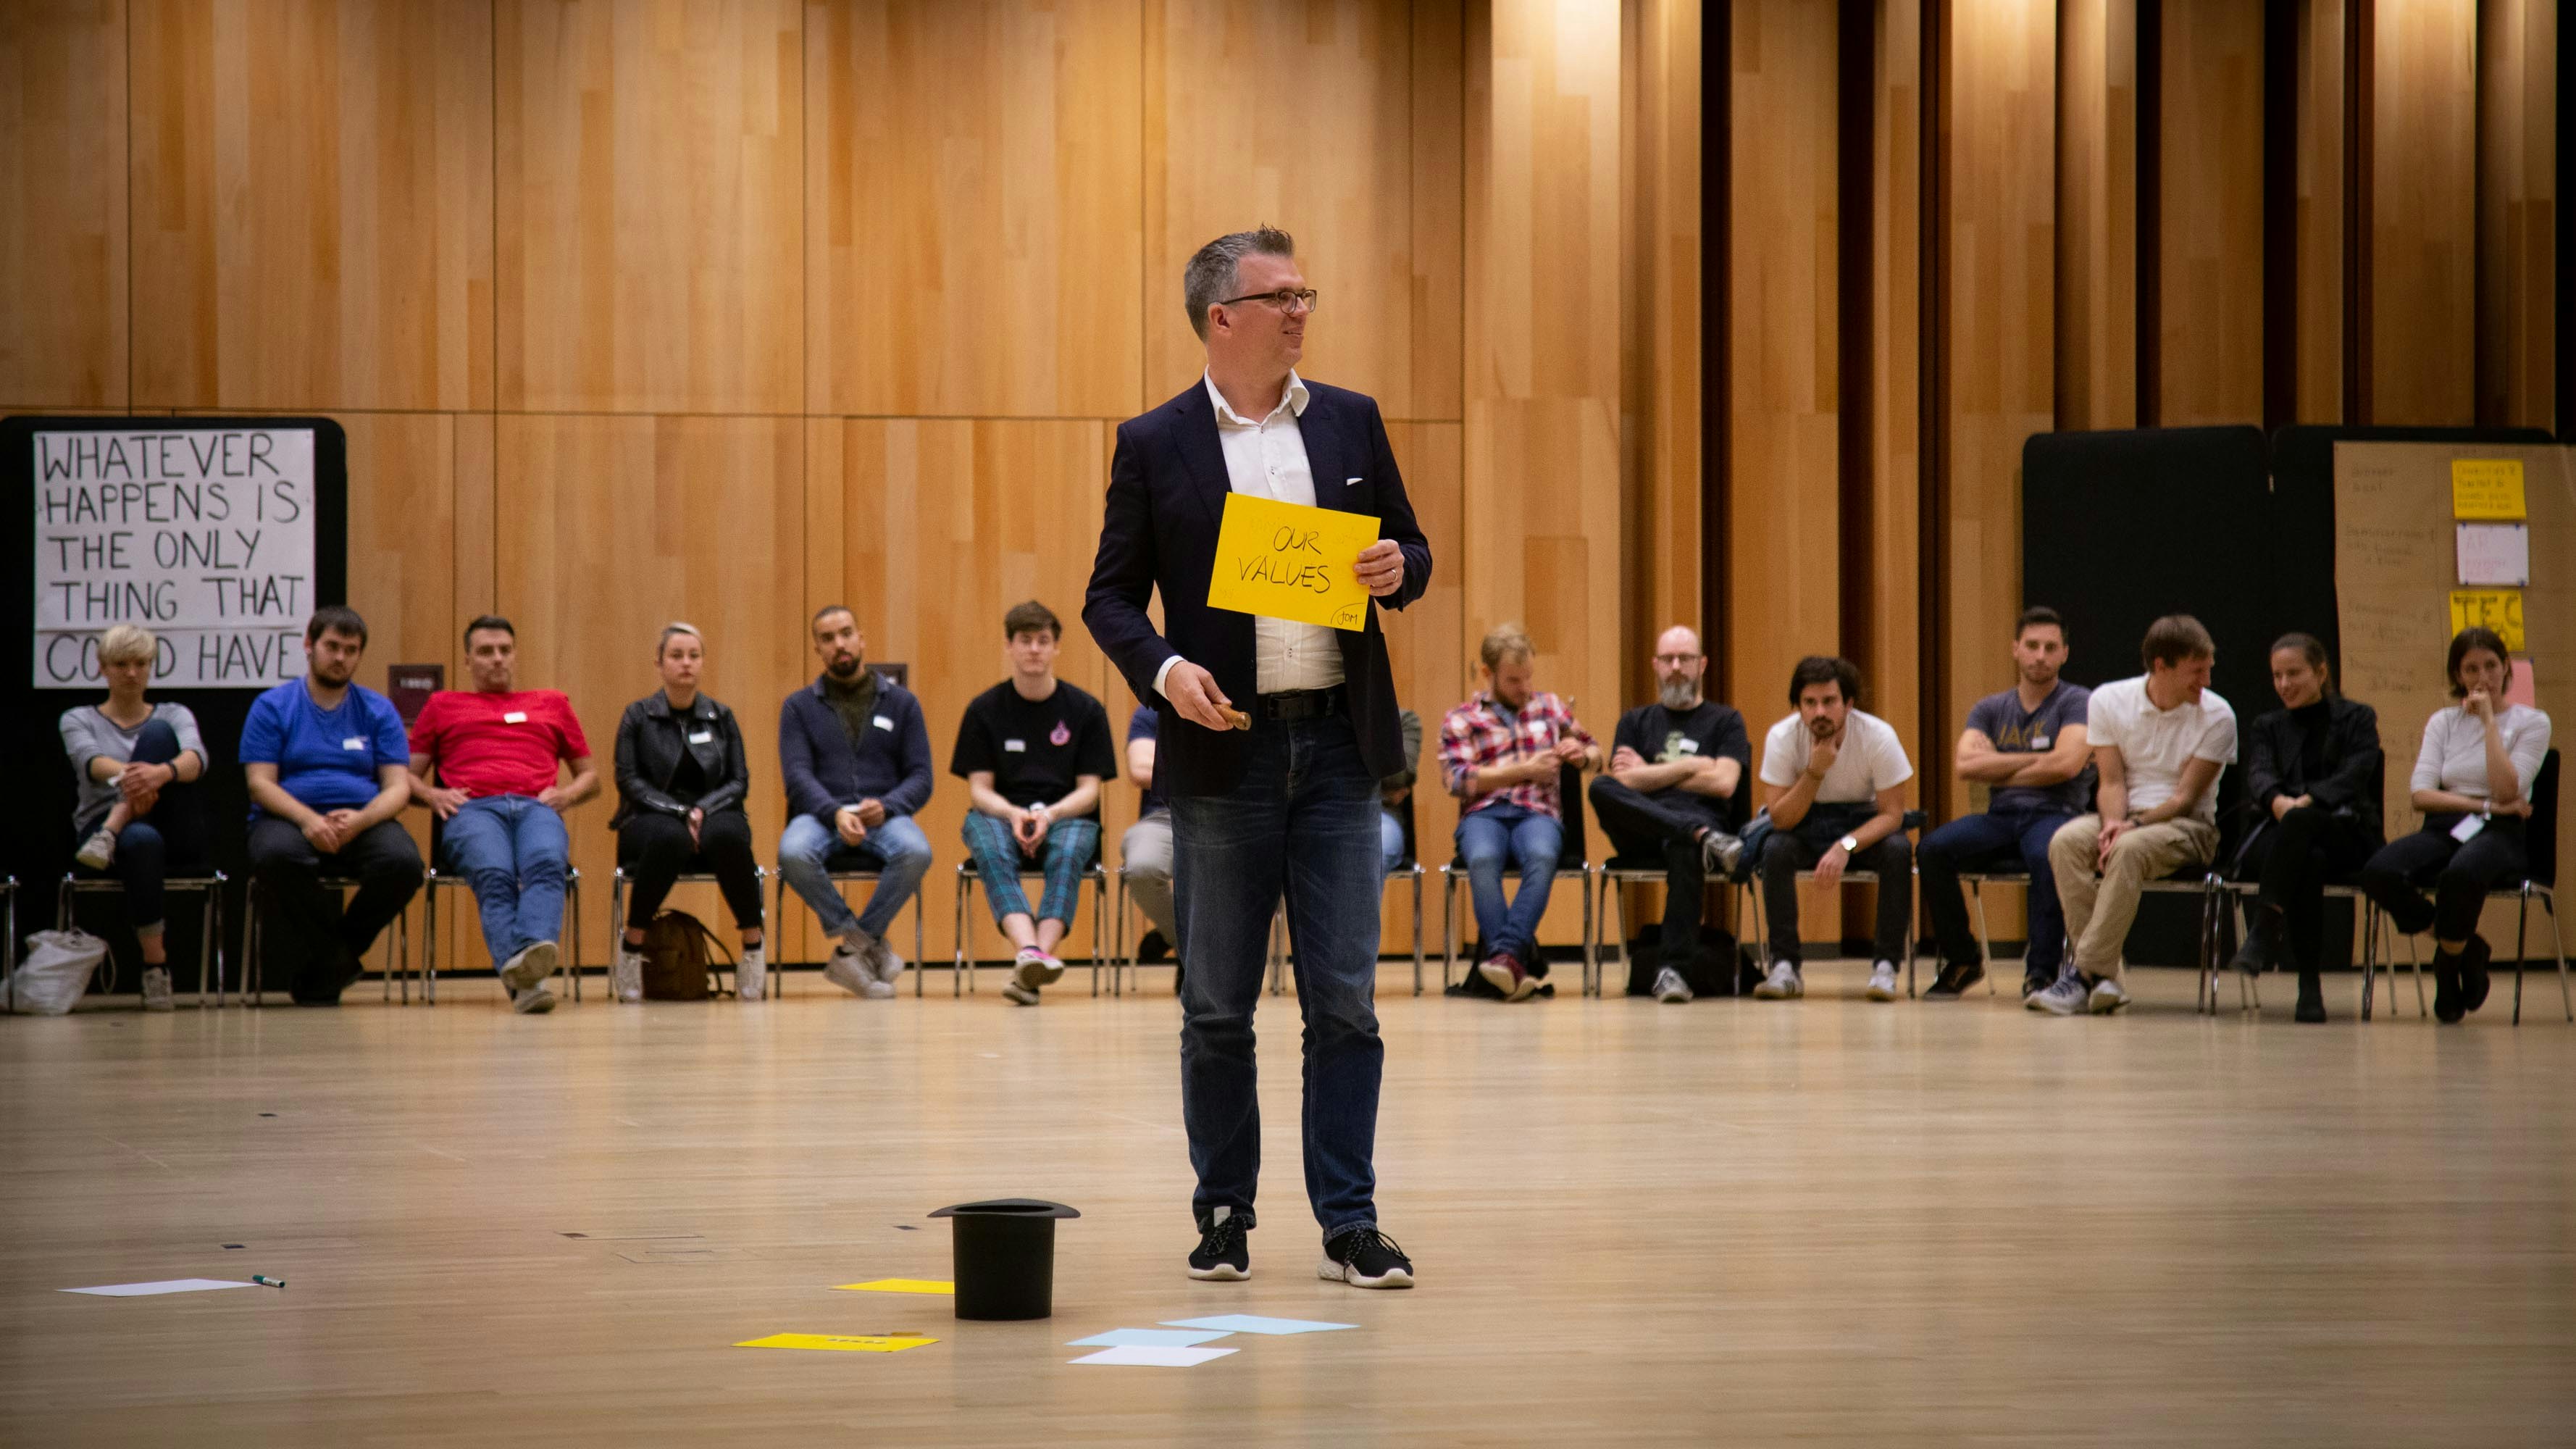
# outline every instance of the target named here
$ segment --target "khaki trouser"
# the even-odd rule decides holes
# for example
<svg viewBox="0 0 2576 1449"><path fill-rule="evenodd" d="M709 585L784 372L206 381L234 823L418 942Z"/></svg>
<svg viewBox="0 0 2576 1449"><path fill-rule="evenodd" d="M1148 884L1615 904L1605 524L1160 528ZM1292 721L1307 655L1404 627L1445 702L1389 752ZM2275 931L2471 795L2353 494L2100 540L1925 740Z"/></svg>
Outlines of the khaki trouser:
<svg viewBox="0 0 2576 1449"><path fill-rule="evenodd" d="M2070 964L2087 975L2120 979L2122 948L2137 912L2143 885L2189 865L2204 865L2213 858L2219 836L2213 826L2189 817L2131 828L2119 836L2099 877L2095 871L2102 822L2098 814L2087 814L2069 822L2050 840L2049 855L2073 950Z"/></svg>

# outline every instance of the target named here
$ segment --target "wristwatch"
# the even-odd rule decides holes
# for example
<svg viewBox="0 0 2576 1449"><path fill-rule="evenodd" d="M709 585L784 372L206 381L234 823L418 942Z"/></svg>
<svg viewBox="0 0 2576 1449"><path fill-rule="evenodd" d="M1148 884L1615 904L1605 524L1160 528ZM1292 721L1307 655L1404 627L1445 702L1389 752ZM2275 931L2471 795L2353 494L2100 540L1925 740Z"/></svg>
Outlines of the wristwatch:
<svg viewBox="0 0 2576 1449"><path fill-rule="evenodd" d="M1855 835L1846 835L1838 843L1848 856L1856 854L1859 844Z"/></svg>

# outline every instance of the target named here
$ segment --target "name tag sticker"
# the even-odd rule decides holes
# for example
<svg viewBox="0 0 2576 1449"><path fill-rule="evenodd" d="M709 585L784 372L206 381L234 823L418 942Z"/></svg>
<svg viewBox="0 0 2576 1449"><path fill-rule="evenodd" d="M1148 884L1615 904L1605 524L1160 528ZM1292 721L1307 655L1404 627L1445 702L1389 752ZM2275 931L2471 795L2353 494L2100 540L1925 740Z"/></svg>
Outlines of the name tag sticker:
<svg viewBox="0 0 2576 1449"><path fill-rule="evenodd" d="M512 711L504 714L502 719L505 724L516 724L525 723L529 717L525 711Z"/></svg>
<svg viewBox="0 0 2576 1449"><path fill-rule="evenodd" d="M704 744L712 741L712 731L700 731L688 735L688 744Z"/></svg>
<svg viewBox="0 0 2576 1449"><path fill-rule="evenodd" d="M1685 737L1679 741L1679 747L1682 752L1694 754L1698 752L1700 747L1697 741Z"/></svg>
<svg viewBox="0 0 2576 1449"><path fill-rule="evenodd" d="M2463 817L2450 833L2454 839L2465 843L2481 832L2485 828L2486 820L2482 815L2468 815Z"/></svg>
<svg viewBox="0 0 2576 1449"><path fill-rule="evenodd" d="M1002 745L1005 752L1026 752L1026 742L1021 739L1005 739Z"/></svg>
<svg viewBox="0 0 2576 1449"><path fill-rule="evenodd" d="M2036 735L2030 741L2031 748L2036 751L2044 751L2050 748L2051 738L2045 735Z"/></svg>
<svg viewBox="0 0 2576 1449"><path fill-rule="evenodd" d="M347 737L342 742L342 749L352 751L367 749L367 741L362 737Z"/></svg>
<svg viewBox="0 0 2576 1449"><path fill-rule="evenodd" d="M873 725L877 728L890 731L895 727L889 717L878 715L872 718Z"/></svg>

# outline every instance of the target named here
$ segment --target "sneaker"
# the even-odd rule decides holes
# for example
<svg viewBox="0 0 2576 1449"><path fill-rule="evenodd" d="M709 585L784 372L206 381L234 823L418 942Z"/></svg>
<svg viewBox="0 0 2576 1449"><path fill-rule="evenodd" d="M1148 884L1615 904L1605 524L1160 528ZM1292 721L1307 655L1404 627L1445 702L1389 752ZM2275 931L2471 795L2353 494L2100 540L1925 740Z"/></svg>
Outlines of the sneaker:
<svg viewBox="0 0 2576 1449"><path fill-rule="evenodd" d="M2069 1016L2083 1013L2087 1007L2088 989L2080 975L2071 973L2059 977L2047 986L2025 996L2026 1009L2061 1016Z"/></svg>
<svg viewBox="0 0 2576 1449"><path fill-rule="evenodd" d="M827 981L855 995L865 995L865 987L874 982L867 970L864 951L846 939L836 944L823 971Z"/></svg>
<svg viewBox="0 0 2576 1449"><path fill-rule="evenodd" d="M1709 875L1732 877L1741 858L1744 846L1740 837L1711 828L1699 838L1704 871Z"/></svg>
<svg viewBox="0 0 2576 1449"><path fill-rule="evenodd" d="M1694 994L1678 970L1672 967L1663 967L1658 973L1653 984L1653 994L1658 1002L1666 1004L1686 1004L1694 999Z"/></svg>
<svg viewBox="0 0 2576 1449"><path fill-rule="evenodd" d="M1478 974L1500 993L1506 1002L1516 1002L1526 999L1536 990L1537 982L1511 953L1498 953L1478 965Z"/></svg>
<svg viewBox="0 0 2576 1449"><path fill-rule="evenodd" d="M113 861L116 836L104 827L95 832L82 844L75 857L78 863L94 871L104 871Z"/></svg>
<svg viewBox="0 0 2576 1449"><path fill-rule="evenodd" d="M2024 983L2021 989L2021 997L2026 1002L2033 996L2047 990L2061 977L2062 973L2039 973L2026 970Z"/></svg>
<svg viewBox="0 0 2576 1449"><path fill-rule="evenodd" d="M644 1000L643 983L643 971L644 959L641 953L629 948L620 947L614 956L611 969L611 986L614 999L623 1004L639 1004Z"/></svg>
<svg viewBox="0 0 2576 1449"><path fill-rule="evenodd" d="M547 987L541 984L514 991L512 998L512 1010L518 1014L544 1014L554 1010L556 999Z"/></svg>
<svg viewBox="0 0 2576 1449"><path fill-rule="evenodd" d="M766 968L765 949L761 946L744 947L736 964L734 974L737 999L742 1002L760 1002L766 998Z"/></svg>
<svg viewBox="0 0 2576 1449"><path fill-rule="evenodd" d="M873 939L862 948L865 958L864 967L877 983L887 986L891 995L891 988L906 968L906 962L880 937Z"/></svg>
<svg viewBox="0 0 2576 1449"><path fill-rule="evenodd" d="M2130 1004L2131 997L2120 982L2107 976L2094 983L2087 997L2087 1010L2093 1015L2111 1015Z"/></svg>
<svg viewBox="0 0 2576 1449"><path fill-rule="evenodd" d="M1899 990L1896 968L1892 962L1882 960L1875 963L1866 988L1866 995L1869 1000L1877 1002L1891 1002L1897 999Z"/></svg>
<svg viewBox="0 0 2576 1449"><path fill-rule="evenodd" d="M1986 974L1983 963L1975 961L1945 963L1938 974L1934 983L1924 991L1922 1000L1930 1001L1957 1000L1972 986L1982 981Z"/></svg>
<svg viewBox="0 0 2576 1449"><path fill-rule="evenodd" d="M898 994L895 987L889 982L871 979L863 983L862 994L868 1000L894 999Z"/></svg>
<svg viewBox="0 0 2576 1449"><path fill-rule="evenodd" d="M1324 1255L1316 1270L1320 1279L1341 1281L1360 1288L1410 1288L1414 1283L1413 1266L1399 1247L1370 1224L1347 1229L1325 1242Z"/></svg>
<svg viewBox="0 0 2576 1449"><path fill-rule="evenodd" d="M169 1012L174 1010L173 988L169 971L163 967L146 967L141 974L141 990L143 1009L150 1012Z"/></svg>
<svg viewBox="0 0 2576 1449"><path fill-rule="evenodd" d="M1803 983L1798 965L1785 960L1778 960L1773 963L1766 978L1755 987L1755 996L1760 999L1772 1000L1796 998L1803 995Z"/></svg>
<svg viewBox="0 0 2576 1449"><path fill-rule="evenodd" d="M1250 1221L1230 1207L1218 1207L1205 1226L1198 1246L1187 1258L1188 1277L1204 1281L1243 1281L1251 1276L1247 1239Z"/></svg>
<svg viewBox="0 0 2576 1449"><path fill-rule="evenodd" d="M1022 1006L1034 1007L1040 1003L1040 994L1037 989L1023 985L1015 979L1005 984L1002 989L1002 994L1008 999Z"/></svg>
<svg viewBox="0 0 2576 1449"><path fill-rule="evenodd" d="M1063 962L1050 954L1036 947L1020 949L1016 954L1014 978L1017 984L1032 990L1055 983L1062 976L1065 969Z"/></svg>
<svg viewBox="0 0 2576 1449"><path fill-rule="evenodd" d="M2490 969L2491 949L2480 935L2472 934L2461 957L2460 972L2461 984L2460 989L2461 1005L2466 1013L2480 1010L2489 994L2491 985Z"/></svg>
<svg viewBox="0 0 2576 1449"><path fill-rule="evenodd" d="M555 971L558 959L558 945L550 941L538 941L525 947L504 962L499 973L503 984L513 993L514 1001L523 993L544 983ZM551 996L548 1005L534 1010L551 1009ZM533 1008L519 1007L525 1011Z"/></svg>

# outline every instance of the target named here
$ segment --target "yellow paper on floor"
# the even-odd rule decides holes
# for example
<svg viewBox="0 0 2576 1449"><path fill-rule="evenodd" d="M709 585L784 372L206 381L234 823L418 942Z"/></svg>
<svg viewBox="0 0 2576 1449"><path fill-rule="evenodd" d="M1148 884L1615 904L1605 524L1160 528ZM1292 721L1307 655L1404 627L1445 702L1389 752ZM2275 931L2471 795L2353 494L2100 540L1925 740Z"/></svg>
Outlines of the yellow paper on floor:
<svg viewBox="0 0 2576 1449"><path fill-rule="evenodd" d="M901 1279L885 1279L845 1285L836 1285L836 1289L848 1291L869 1291L934 1295L954 1295L954 1284L948 1281Z"/></svg>
<svg viewBox="0 0 2576 1449"><path fill-rule="evenodd" d="M1209 607L1353 631L1365 628L1367 592L1355 571L1357 556L1378 538L1378 520L1371 515L1293 504L1241 493L1227 494L1208 597Z"/></svg>
<svg viewBox="0 0 2576 1449"><path fill-rule="evenodd" d="M737 1347L891 1353L935 1343L937 1339L924 1336L864 1335L837 1335L802 1333L780 1333L733 1344Z"/></svg>

